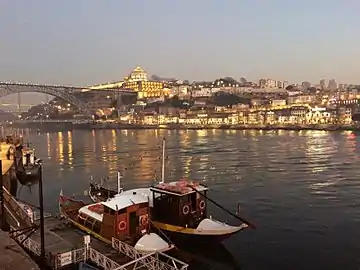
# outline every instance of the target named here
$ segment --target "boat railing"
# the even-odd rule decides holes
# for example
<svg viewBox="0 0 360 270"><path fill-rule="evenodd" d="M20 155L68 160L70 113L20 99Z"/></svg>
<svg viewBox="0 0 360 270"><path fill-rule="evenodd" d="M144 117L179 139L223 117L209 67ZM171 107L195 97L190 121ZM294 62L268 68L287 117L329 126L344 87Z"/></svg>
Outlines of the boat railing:
<svg viewBox="0 0 360 270"><path fill-rule="evenodd" d="M151 269L168 270L186 270L188 267L188 265L181 261L166 254L161 252L156 252L148 253L138 251L130 245L115 238L112 238L112 247L116 250L134 260L134 261L130 262L128 266L136 264L151 266ZM123 269L122 267L118 269Z"/></svg>
<svg viewBox="0 0 360 270"><path fill-rule="evenodd" d="M5 187L3 187L4 193L3 192L4 198L5 203L6 201L6 205L10 207L9 212L14 213L20 217L21 221L25 223L27 226L31 226L33 223L30 216L28 214L21 206L13 196L11 196L11 195Z"/></svg>

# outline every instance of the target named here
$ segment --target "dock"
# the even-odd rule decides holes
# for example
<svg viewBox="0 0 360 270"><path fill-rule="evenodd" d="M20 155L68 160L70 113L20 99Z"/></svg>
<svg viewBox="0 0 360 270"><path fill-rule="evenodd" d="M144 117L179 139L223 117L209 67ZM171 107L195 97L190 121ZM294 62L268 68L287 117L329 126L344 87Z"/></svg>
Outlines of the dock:
<svg viewBox="0 0 360 270"><path fill-rule="evenodd" d="M74 228L65 220L58 217L49 216L44 219L44 235L46 255L46 265L52 269L62 269L71 265L83 262L89 262L105 270L131 269L176 270L186 270L189 266L181 261L166 254L161 252L143 253L136 250L130 245L112 237L112 244L109 245L95 238L88 236L86 233ZM6 219L11 229L10 234L12 238L38 261L41 255L40 238L40 233L38 221L32 222L30 218L17 201L4 187L4 206Z"/></svg>
<svg viewBox="0 0 360 270"><path fill-rule="evenodd" d="M44 239L45 255L41 251L41 225L38 219L33 220L24 209L24 204L11 195L5 185L0 188L0 222L2 226L5 223L10 230L6 239L11 237L22 248L29 254L34 261L50 269L65 269L81 262L88 263L105 270L136 269L143 270L147 269L158 270L185 270L189 267L187 264L162 252L156 252L146 253L140 252L130 245L113 237L111 245L89 236L84 232L71 226L66 220L59 217L49 216L44 217ZM3 167L3 172L7 173L12 165L10 160L1 160ZM0 147L0 158L8 150L8 147ZM21 268L17 266L12 266L9 268L0 268L3 269L15 269L20 270ZM33 268L28 265L25 269L29 270ZM0 172L2 180L4 174Z"/></svg>

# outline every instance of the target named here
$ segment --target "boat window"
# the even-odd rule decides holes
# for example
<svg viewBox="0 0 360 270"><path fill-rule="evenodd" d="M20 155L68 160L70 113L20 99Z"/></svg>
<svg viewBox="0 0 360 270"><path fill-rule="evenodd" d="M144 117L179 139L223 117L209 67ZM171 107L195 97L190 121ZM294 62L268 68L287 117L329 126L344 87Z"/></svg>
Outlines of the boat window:
<svg viewBox="0 0 360 270"><path fill-rule="evenodd" d="M89 217L88 217L86 221L85 222L85 226L89 228L92 228L92 226L95 220Z"/></svg>
<svg viewBox="0 0 360 270"><path fill-rule="evenodd" d="M79 224L84 225L85 225L86 217L85 219L81 213L78 217L78 220Z"/></svg>
<svg viewBox="0 0 360 270"><path fill-rule="evenodd" d="M101 224L99 222L95 222L94 226L93 227L93 231L96 233L100 234L101 230Z"/></svg>
<svg viewBox="0 0 360 270"><path fill-rule="evenodd" d="M119 210L118 211L119 216L121 214L127 213L126 212L126 208L124 208Z"/></svg>
<svg viewBox="0 0 360 270"><path fill-rule="evenodd" d="M115 210L111 209L110 210L110 215L115 215Z"/></svg>

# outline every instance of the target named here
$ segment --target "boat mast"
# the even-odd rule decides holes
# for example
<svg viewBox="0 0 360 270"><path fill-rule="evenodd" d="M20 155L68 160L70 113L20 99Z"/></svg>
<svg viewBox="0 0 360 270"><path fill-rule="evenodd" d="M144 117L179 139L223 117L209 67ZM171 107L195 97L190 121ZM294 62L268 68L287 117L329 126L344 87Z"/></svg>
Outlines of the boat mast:
<svg viewBox="0 0 360 270"><path fill-rule="evenodd" d="M162 173L161 182L159 183L164 183L165 173L165 141L166 143L165 138L163 138L162 151Z"/></svg>
<svg viewBox="0 0 360 270"><path fill-rule="evenodd" d="M121 173L118 169L117 174L117 190L119 195L122 191L121 185L121 181L122 175L121 177Z"/></svg>

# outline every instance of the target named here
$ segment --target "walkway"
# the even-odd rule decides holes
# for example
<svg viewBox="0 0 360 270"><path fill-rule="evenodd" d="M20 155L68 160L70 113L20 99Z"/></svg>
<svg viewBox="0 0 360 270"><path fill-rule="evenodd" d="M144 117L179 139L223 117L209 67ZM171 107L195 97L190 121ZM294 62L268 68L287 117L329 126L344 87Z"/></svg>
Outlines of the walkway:
<svg viewBox="0 0 360 270"><path fill-rule="evenodd" d="M0 230L0 255L1 253L0 260L0 269L9 270L38 270L39 268L37 265L26 253L13 239L11 239L8 233Z"/></svg>

